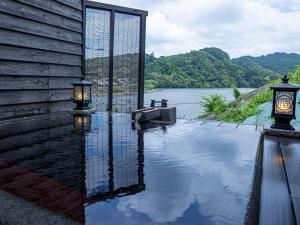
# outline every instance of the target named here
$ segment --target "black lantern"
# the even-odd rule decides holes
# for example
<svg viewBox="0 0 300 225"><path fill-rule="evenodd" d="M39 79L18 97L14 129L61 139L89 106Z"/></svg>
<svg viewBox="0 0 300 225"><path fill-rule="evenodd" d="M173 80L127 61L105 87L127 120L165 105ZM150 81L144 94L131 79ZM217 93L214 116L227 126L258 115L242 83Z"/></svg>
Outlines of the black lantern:
<svg viewBox="0 0 300 225"><path fill-rule="evenodd" d="M91 129L91 115L89 114L75 114L74 116L73 114L74 122L74 130L78 132L89 132Z"/></svg>
<svg viewBox="0 0 300 225"><path fill-rule="evenodd" d="M282 79L282 83L280 84L274 85L270 87L273 91L273 102L272 117L274 117L275 121L275 122L271 127L271 128L288 130L294 130L293 126L289 125L292 119L296 119L295 115L296 105L297 93L300 88L300 87L290 84L289 83L289 79L287 75L285 75Z"/></svg>
<svg viewBox="0 0 300 225"><path fill-rule="evenodd" d="M81 80L73 83L74 91L74 103L76 103L76 107L75 110L86 110L90 109L89 105L91 102L91 89L92 83L90 82L85 80Z"/></svg>

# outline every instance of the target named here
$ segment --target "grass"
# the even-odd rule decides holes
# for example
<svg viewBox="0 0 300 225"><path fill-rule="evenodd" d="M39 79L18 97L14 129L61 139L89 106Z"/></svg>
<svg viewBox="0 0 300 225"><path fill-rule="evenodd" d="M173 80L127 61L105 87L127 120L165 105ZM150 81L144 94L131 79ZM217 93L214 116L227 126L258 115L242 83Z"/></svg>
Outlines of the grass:
<svg viewBox="0 0 300 225"><path fill-rule="evenodd" d="M208 97L203 97L200 103L204 110L203 114L198 117L202 119L217 120L225 122L235 122L239 123L243 122L247 118L258 114L262 111L257 107L262 104L272 100L272 91L268 89L270 85L280 82L280 79L271 82L264 88L260 88L254 96L247 100L247 94L241 94L236 87L233 87L233 94L236 100L227 103L225 98L221 95L213 94ZM296 84L300 84L300 65L293 73L289 73L290 83ZM300 104L300 100L298 103Z"/></svg>

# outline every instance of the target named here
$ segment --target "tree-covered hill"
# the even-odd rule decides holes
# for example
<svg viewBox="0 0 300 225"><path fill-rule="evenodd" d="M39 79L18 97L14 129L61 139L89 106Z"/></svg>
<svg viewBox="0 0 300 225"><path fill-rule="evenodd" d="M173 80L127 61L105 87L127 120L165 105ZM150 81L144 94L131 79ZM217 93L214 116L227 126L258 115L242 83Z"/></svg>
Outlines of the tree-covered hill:
<svg viewBox="0 0 300 225"><path fill-rule="evenodd" d="M198 51L192 51L189 53L170 56L165 57L155 58L154 55L146 55L146 68L145 72L146 84L146 89L159 88L175 88L191 87L195 88L222 87L231 87L234 85L240 87L258 87L263 85L269 81L278 78L282 73L286 73L290 68L293 69L295 65L300 64L300 55L295 54L275 53L274 54L260 57L252 57L248 56L235 59L231 59L227 53L217 48L206 48Z"/></svg>
<svg viewBox="0 0 300 225"><path fill-rule="evenodd" d="M244 59L253 61L253 62L258 64L265 68L272 70L278 73L285 74L290 71L292 71L296 69L300 61L300 56L299 54L291 53L290 54L284 53L280 53L276 52L278 53L269 54L265 56L254 57L248 56L240 57L239 60L244 60Z"/></svg>
<svg viewBox="0 0 300 225"><path fill-rule="evenodd" d="M269 81L277 79L280 75L280 73L276 73L275 71L268 69L253 61L251 57L240 57L242 58L233 59L233 62L237 65L238 65L240 69L244 71L244 77L249 85L248 87L258 87L263 85L269 82Z"/></svg>

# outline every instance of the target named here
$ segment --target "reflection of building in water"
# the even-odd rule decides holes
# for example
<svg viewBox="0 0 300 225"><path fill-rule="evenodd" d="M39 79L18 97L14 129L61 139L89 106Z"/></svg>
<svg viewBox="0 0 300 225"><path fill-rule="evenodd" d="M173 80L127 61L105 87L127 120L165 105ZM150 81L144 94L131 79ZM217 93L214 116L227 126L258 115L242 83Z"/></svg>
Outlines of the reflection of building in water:
<svg viewBox="0 0 300 225"><path fill-rule="evenodd" d="M103 127L101 129L95 129L85 138L86 158L85 156L86 170L86 190L88 199L86 200L93 202L96 197L105 198L111 198L118 194L132 194L144 190L143 169L143 135L132 131L131 127L129 125L129 115L114 115L107 118L108 125Z"/></svg>
<svg viewBox="0 0 300 225"><path fill-rule="evenodd" d="M85 220L85 205L115 197L119 194L128 195L144 190L143 167L143 136L131 130L126 117L118 116L114 118L100 115L93 116L92 131L88 134L83 134L79 132L74 132L73 117L68 114L58 114L50 116L40 116L27 120L18 120L0 124L0 131L8 130L0 133L7 136L0 136L0 193L1 197L8 194L11 198L0 202L0 208L6 208L6 215L1 215L4 211L0 211L0 224L13 224L14 218L22 217L26 224L31 222L29 216L22 216L23 210L16 208L16 204L30 209L33 219L37 216L45 218L44 224L51 221L51 216L62 215L56 218L72 220L84 224ZM9 212L8 204L13 205L13 213Z"/></svg>

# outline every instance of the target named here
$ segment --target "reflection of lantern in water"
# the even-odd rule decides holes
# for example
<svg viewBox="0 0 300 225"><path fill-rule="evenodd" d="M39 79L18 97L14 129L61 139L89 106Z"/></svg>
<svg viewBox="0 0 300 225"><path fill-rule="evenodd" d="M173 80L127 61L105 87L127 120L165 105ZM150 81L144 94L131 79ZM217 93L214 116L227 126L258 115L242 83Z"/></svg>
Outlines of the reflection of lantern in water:
<svg viewBox="0 0 300 225"><path fill-rule="evenodd" d="M87 132L91 130L91 115L87 114L88 115L74 115L74 130L77 131L85 131Z"/></svg>
<svg viewBox="0 0 300 225"><path fill-rule="evenodd" d="M76 103L76 110L85 110L89 109L89 105L91 102L91 87L92 83L88 81L82 80L81 81L75 82L73 83L74 89L74 103Z"/></svg>
<svg viewBox="0 0 300 225"><path fill-rule="evenodd" d="M282 83L277 85L272 86L271 88L273 91L273 102L272 117L274 117L275 121L271 128L280 129L294 130L294 128L290 125L290 121L295 118L296 100L297 92L300 88L294 85L288 83L289 80L287 76L286 76L282 79Z"/></svg>

